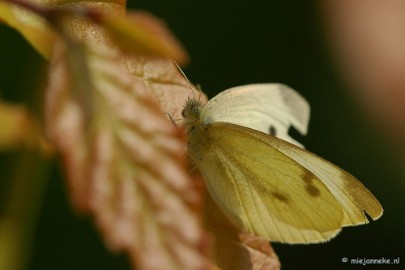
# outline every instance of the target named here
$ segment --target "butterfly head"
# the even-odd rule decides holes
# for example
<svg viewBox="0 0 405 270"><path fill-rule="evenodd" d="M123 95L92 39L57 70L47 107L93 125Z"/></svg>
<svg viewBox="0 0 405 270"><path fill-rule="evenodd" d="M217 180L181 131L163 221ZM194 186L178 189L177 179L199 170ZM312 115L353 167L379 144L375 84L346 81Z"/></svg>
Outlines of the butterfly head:
<svg viewBox="0 0 405 270"><path fill-rule="evenodd" d="M200 101L196 99L192 98L189 98L186 103L181 113L184 119L186 126L188 129L199 121L200 121L201 115L202 106Z"/></svg>

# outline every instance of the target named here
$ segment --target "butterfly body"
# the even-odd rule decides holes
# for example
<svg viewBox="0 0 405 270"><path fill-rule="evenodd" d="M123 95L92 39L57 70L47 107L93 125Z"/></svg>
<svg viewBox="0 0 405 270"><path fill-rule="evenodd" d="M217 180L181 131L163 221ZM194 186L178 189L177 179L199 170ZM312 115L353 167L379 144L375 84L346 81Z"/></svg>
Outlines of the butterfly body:
<svg viewBox="0 0 405 270"><path fill-rule="evenodd" d="M372 194L355 178L336 166L299 147L301 145L287 135L289 125L296 126L301 133L306 133L306 126L309 119L309 107L303 98L284 85L274 84L260 84L227 90L213 99L203 106L195 99L190 99L183 110L189 141L187 151L193 163L197 165L204 178L211 196L231 222L239 228L273 241L289 243L310 243L326 241L336 235L342 227L368 223L364 210L375 220L382 214L382 208ZM280 139L264 133L270 127L276 127L276 131L286 140ZM267 103L277 102L275 108L266 109ZM355 190L346 190L355 186Z"/></svg>

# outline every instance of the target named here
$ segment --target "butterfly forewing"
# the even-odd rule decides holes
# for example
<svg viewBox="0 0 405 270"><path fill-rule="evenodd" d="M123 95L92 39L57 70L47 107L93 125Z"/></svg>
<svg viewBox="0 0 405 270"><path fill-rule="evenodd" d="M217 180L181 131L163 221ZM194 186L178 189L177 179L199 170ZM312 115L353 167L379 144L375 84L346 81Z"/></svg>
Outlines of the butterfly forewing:
<svg viewBox="0 0 405 270"><path fill-rule="evenodd" d="M345 217L342 226L350 226L368 223L368 219L364 213L364 211L374 220L378 219L383 214L383 210L379 202L369 190L359 181L353 176L347 172L333 164L319 157L312 153L278 140L273 140L260 134L254 133L254 136L270 144L281 152L290 157L319 177L328 188L339 203L344 211L344 215Z"/></svg>

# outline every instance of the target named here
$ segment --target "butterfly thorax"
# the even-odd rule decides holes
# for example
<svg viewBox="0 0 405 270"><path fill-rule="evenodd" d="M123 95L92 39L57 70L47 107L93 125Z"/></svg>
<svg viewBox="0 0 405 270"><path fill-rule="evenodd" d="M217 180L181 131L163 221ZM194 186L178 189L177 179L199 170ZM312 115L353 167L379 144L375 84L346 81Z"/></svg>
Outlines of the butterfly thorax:
<svg viewBox="0 0 405 270"><path fill-rule="evenodd" d="M183 109L182 114L184 118L184 122L187 132L188 141L188 145L187 149L192 159L201 159L203 155L202 153L206 151L209 146L208 140L209 140L206 132L210 125L205 120L204 107L199 100L193 99L188 99ZM194 154L199 153L198 156Z"/></svg>

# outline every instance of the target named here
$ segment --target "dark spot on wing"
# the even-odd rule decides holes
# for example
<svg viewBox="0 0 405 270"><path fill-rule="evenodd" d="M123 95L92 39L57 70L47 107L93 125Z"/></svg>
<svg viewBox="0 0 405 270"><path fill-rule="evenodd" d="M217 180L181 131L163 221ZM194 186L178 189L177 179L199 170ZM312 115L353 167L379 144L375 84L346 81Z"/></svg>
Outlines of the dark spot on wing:
<svg viewBox="0 0 405 270"><path fill-rule="evenodd" d="M276 128L274 126L270 126L269 130L269 134L272 136L276 136L277 134Z"/></svg>
<svg viewBox="0 0 405 270"><path fill-rule="evenodd" d="M274 199L276 199L282 202L286 203L288 202L288 198L284 195L280 193L274 192L273 192L270 194L276 198Z"/></svg>
<svg viewBox="0 0 405 270"><path fill-rule="evenodd" d="M318 197L320 194L320 192L318 188L311 184L306 186L306 190L309 195L313 197Z"/></svg>
<svg viewBox="0 0 405 270"><path fill-rule="evenodd" d="M302 180L306 183L306 190L309 195L313 197L318 197L320 194L320 192L318 188L314 186L313 182L312 182L314 178L314 175L306 171L301 176Z"/></svg>
<svg viewBox="0 0 405 270"><path fill-rule="evenodd" d="M312 184L312 180L314 176L313 174L308 171L304 171L301 175L301 179L307 184Z"/></svg>

